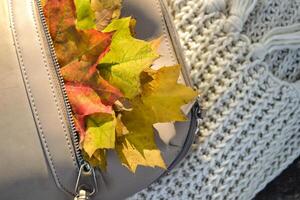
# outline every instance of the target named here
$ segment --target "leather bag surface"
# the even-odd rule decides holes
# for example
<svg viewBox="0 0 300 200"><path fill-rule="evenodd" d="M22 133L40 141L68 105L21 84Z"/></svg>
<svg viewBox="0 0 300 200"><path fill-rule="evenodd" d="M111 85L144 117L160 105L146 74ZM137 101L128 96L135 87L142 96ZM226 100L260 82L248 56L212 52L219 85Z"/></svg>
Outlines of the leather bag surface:
<svg viewBox="0 0 300 200"><path fill-rule="evenodd" d="M46 200L65 200L74 199L76 183L80 167L76 161L75 151L70 132L70 128L62 93L45 34L41 24L37 0L0 0L0 7L0 105L0 128L1 132L0 149L0 199L29 200L41 199ZM124 0L123 16L134 16L138 20L137 29L137 37L145 39L149 39L162 36L163 40L160 50L161 58L157 60L154 66L167 66L179 63L183 66L181 81L190 84L175 32L169 19L165 5L161 0ZM163 169L140 167L134 175L121 165L117 157L113 152L109 152L108 160L109 166L107 172L96 170L97 192L91 199L123 199L146 187L165 173ZM196 127L196 120L195 111L189 112L192 106L184 107L184 112L189 116L190 120L186 122L162 124L156 126L158 134L162 136L156 138L165 160L170 169L180 161L190 147ZM168 146L163 140L169 141Z"/></svg>

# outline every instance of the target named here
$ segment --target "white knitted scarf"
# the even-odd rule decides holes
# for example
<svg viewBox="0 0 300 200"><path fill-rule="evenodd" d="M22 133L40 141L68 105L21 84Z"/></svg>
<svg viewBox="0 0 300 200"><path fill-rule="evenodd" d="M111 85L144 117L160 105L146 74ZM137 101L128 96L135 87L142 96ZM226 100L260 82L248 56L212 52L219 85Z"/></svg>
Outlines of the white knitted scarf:
<svg viewBox="0 0 300 200"><path fill-rule="evenodd" d="M300 155L300 23L300 0L169 0L169 4L174 21L179 33L191 73L191 77L201 96L204 116L200 128L199 139L193 151L178 168L143 191L135 195L130 199L162 199L183 200L192 199L215 200L247 200L252 198L295 159Z"/></svg>

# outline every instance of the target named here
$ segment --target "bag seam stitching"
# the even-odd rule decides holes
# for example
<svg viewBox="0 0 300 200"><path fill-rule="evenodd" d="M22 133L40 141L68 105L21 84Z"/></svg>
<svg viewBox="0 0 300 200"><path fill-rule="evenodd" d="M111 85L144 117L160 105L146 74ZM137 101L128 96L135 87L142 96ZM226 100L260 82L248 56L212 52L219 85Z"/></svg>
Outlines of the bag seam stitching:
<svg viewBox="0 0 300 200"><path fill-rule="evenodd" d="M71 193L63 186L57 174L52 157L52 156L49 150L48 144L45 137L43 130L43 127L40 121L39 115L36 107L34 98L32 93L30 84L24 62L22 52L19 41L17 32L15 28L15 20L13 8L13 0L9 0L9 9L12 33L14 37L15 44L17 55L19 62L23 78L26 88L29 99L30 100L32 109L35 115L36 123L38 129L43 143L44 149L48 158L49 163L51 167L51 170L57 183L63 190L69 194Z"/></svg>
<svg viewBox="0 0 300 200"><path fill-rule="evenodd" d="M174 52L175 53L173 49L172 51L173 47L171 50L170 39L168 35L169 35L169 34L167 30L167 28L164 20L164 16L162 10L161 5L159 1L160 0L155 0L155 2L158 12L159 10L160 19L162 26L163 37L169 53L171 56L172 61L174 64L179 62L178 61L174 56Z"/></svg>
<svg viewBox="0 0 300 200"><path fill-rule="evenodd" d="M73 161L74 166L76 167L76 163L74 155L72 151L72 149L70 141L67 134L66 126L62 118L61 111L61 110L58 105L58 101L56 95L54 91L53 82L51 79L51 77L49 71L49 64L47 63L45 53L42 46L41 39L41 38L38 31L36 18L34 14L34 3L35 2L31 1L32 13L35 29L35 31L40 48L40 51L42 55L42 59L47 73L49 83L50 83L51 92L56 106L58 115L59 115L59 119L61 123L64 133L64 134L68 147L70 153Z"/></svg>

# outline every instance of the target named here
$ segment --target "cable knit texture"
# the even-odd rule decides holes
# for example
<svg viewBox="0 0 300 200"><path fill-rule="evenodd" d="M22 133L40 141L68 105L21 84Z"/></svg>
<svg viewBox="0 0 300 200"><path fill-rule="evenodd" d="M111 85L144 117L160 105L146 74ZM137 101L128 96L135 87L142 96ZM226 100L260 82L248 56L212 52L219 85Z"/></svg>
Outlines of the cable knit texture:
<svg viewBox="0 0 300 200"><path fill-rule="evenodd" d="M298 23L300 23L300 0L168 0L169 7L181 40L190 72L190 76L201 95L203 110L203 120L199 128L200 132L194 148L188 157L173 171L130 199L163 199L181 200L192 199L215 200L250 200L295 159L300 155L300 52ZM263 49L262 54L258 53Z"/></svg>

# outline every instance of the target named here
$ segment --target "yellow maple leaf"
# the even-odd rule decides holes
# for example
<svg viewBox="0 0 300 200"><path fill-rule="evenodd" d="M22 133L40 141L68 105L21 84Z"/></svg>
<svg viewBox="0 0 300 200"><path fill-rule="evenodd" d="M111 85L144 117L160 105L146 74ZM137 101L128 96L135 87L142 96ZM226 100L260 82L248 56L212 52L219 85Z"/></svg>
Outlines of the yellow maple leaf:
<svg viewBox="0 0 300 200"><path fill-rule="evenodd" d="M174 121L185 121L186 117L180 109L184 105L194 100L197 95L197 92L190 88L182 84L179 84L178 81L180 74L180 65L168 67L162 67L157 71L152 69L148 69L144 72L142 80L143 84L142 89L141 99L144 105L148 107L153 112L154 118L154 123L159 123Z"/></svg>
<svg viewBox="0 0 300 200"><path fill-rule="evenodd" d="M88 160L90 164L94 167L99 167L103 170L105 171L107 167L106 152L108 150L102 149L98 149L98 150L94 152L94 153L91 158L87 153L83 151L83 155L85 160Z"/></svg>
<svg viewBox="0 0 300 200"><path fill-rule="evenodd" d="M123 122L129 131L129 133L121 138L117 139L116 150L123 165L134 173L138 165L156 167L167 168L164 162L159 149L157 148L153 129L153 124L160 122L181 121L187 120L185 116L182 112L180 108L184 105L195 99L197 93L191 89L177 82L180 72L180 66L174 66L172 67L164 67L158 70L154 70L150 69L145 71L142 77L142 90L141 94L132 100L132 112L123 112Z"/></svg>
<svg viewBox="0 0 300 200"><path fill-rule="evenodd" d="M114 149L115 147L115 134L116 120L113 112L113 115L108 114L104 114L100 113L102 114L97 114L89 116L86 121L87 127L86 135L83 142L83 147L86 153L91 157L92 157L95 152L99 149Z"/></svg>

